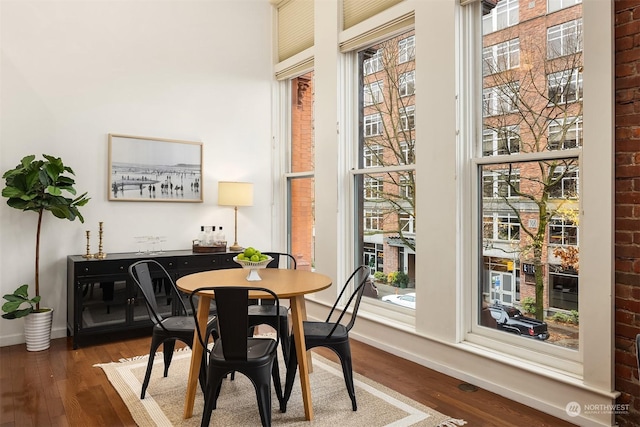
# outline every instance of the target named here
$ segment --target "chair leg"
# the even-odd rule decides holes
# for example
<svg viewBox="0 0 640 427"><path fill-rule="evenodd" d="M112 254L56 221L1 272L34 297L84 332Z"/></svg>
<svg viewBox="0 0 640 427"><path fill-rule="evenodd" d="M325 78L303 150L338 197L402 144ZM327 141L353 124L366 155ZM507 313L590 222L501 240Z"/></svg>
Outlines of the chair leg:
<svg viewBox="0 0 640 427"><path fill-rule="evenodd" d="M289 351L290 344L289 335L289 326L287 320L283 321L281 317L280 322L280 337L283 354L284 362L285 360L285 367L288 363L290 349Z"/></svg>
<svg viewBox="0 0 640 427"><path fill-rule="evenodd" d="M267 381L267 384L263 383L255 386L258 403L259 413L260 413L261 423L263 427L271 427L271 394L270 385Z"/></svg>
<svg viewBox="0 0 640 427"><path fill-rule="evenodd" d="M291 394L294 381L297 369L298 364L295 344L295 340L293 335L291 335L289 341L289 355L288 359L286 372L285 387L283 397L280 403L280 411L285 414L286 411L286 407Z"/></svg>
<svg viewBox="0 0 640 427"><path fill-rule="evenodd" d="M266 370L253 368L243 372L250 378L254 386L256 394L261 423L263 427L271 427L271 408L272 404L271 399L271 377L276 375L275 369L277 369L274 358L269 364L271 365L271 369L267 371ZM279 381L279 373L278 376L278 383Z"/></svg>
<svg viewBox="0 0 640 427"><path fill-rule="evenodd" d="M283 400L283 393L277 357L274 360L272 368L272 376L276 393L277 398L281 407Z"/></svg>
<svg viewBox="0 0 640 427"><path fill-rule="evenodd" d="M217 403L217 399L220 393L222 383L223 373L221 376L220 372L213 369L208 369L207 375L206 390L204 394L205 400L205 404L203 410L203 414L201 422L201 427L208 427L209 425L212 412L216 407Z"/></svg>
<svg viewBox="0 0 640 427"><path fill-rule="evenodd" d="M357 406L355 394L355 390L353 380L352 365L352 361L349 342L347 340L346 342L338 345L334 347L334 351L338 354L341 362L345 384L349 395L352 402L352 407L353 411L357 411Z"/></svg>
<svg viewBox="0 0 640 427"><path fill-rule="evenodd" d="M207 352L205 351L202 356L201 365L199 376L199 381L203 395L206 393L206 389L207 369Z"/></svg>
<svg viewBox="0 0 640 427"><path fill-rule="evenodd" d="M161 343L160 340L152 336L152 340L149 353L149 357L146 371L142 386L140 398L143 399L145 398L146 390L148 386L153 365L155 354L158 348Z"/></svg>
<svg viewBox="0 0 640 427"><path fill-rule="evenodd" d="M167 377L168 373L169 367L171 363L175 347L175 339L164 341L163 345L164 365L164 377Z"/></svg>

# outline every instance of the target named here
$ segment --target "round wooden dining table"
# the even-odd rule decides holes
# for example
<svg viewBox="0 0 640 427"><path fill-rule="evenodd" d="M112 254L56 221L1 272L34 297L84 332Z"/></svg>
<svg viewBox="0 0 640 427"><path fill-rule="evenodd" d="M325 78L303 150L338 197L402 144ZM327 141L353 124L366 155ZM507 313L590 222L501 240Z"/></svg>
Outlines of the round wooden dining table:
<svg viewBox="0 0 640 427"><path fill-rule="evenodd" d="M304 334L303 323L306 318L306 311L304 295L320 291L331 286L332 282L328 276L318 273L304 270L268 268L259 270L260 281L247 281L248 270L235 268L214 270L191 274L182 277L176 281L177 287L183 292L190 294L195 290L202 287L221 286L256 286L272 290L281 299L290 299L292 331L295 338L305 416L308 421L313 420L313 411L309 378L309 362L306 356L306 346ZM184 409L184 418L192 417L203 350L204 350L195 331ZM198 296L197 320L201 330L205 330L208 319L211 299L214 297L212 292L200 292Z"/></svg>

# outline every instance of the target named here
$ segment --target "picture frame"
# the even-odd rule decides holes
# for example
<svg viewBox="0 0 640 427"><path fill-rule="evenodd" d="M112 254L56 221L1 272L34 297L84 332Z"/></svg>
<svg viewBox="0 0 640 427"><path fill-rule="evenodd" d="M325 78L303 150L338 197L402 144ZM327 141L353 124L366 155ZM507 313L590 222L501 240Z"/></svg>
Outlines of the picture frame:
<svg viewBox="0 0 640 427"><path fill-rule="evenodd" d="M158 202L203 202L202 178L203 174L203 144L198 142L110 133L108 137L108 200L113 201Z"/></svg>

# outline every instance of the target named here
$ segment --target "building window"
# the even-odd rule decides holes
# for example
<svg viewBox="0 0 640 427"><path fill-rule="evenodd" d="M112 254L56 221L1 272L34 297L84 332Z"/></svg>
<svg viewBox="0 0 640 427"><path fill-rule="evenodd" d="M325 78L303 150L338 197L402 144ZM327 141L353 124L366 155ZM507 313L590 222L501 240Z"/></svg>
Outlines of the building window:
<svg viewBox="0 0 640 427"><path fill-rule="evenodd" d="M548 176L550 177L549 181L548 194L550 198L557 199L578 199L578 187L579 183L578 176L578 169L575 165L565 166L558 165L554 162L550 163Z"/></svg>
<svg viewBox="0 0 640 427"><path fill-rule="evenodd" d="M368 146L364 148L363 155L364 163L364 167L376 167L381 165L383 153L383 147L379 146Z"/></svg>
<svg viewBox="0 0 640 427"><path fill-rule="evenodd" d="M548 0L548 5L547 9L549 13L562 9L566 8L582 3L582 0Z"/></svg>
<svg viewBox="0 0 640 427"><path fill-rule="evenodd" d="M503 155L517 153L520 151L520 137L519 126L509 126L497 129L485 128L483 131L483 156L488 156Z"/></svg>
<svg viewBox="0 0 640 427"><path fill-rule="evenodd" d="M364 137L370 137L380 135L382 131L382 120L380 114L373 114L364 117Z"/></svg>
<svg viewBox="0 0 640 427"><path fill-rule="evenodd" d="M575 148L582 146L582 117L571 117L566 119L556 120L551 121L548 126L548 150L563 150Z"/></svg>
<svg viewBox="0 0 640 427"><path fill-rule="evenodd" d="M398 44L398 57L399 63L404 63L413 60L415 56L415 36L411 36L406 38L399 41Z"/></svg>
<svg viewBox="0 0 640 427"><path fill-rule="evenodd" d="M399 216L399 220L401 228L402 231L407 234L415 234L415 224L414 217L411 215L407 213L401 213Z"/></svg>
<svg viewBox="0 0 640 427"><path fill-rule="evenodd" d="M404 131L413 130L415 127L415 106L407 106L409 107L400 108L400 113L399 111L401 128Z"/></svg>
<svg viewBox="0 0 640 427"><path fill-rule="evenodd" d="M415 93L415 71L411 71L406 73L401 74L399 80L399 92L400 96L409 96Z"/></svg>
<svg viewBox="0 0 640 427"><path fill-rule="evenodd" d="M549 225L549 243L555 245L578 245L578 227L571 219L565 218L553 218Z"/></svg>
<svg viewBox="0 0 640 427"><path fill-rule="evenodd" d="M490 241L518 241L520 238L520 222L512 213L495 213L483 217L483 236Z"/></svg>
<svg viewBox="0 0 640 427"><path fill-rule="evenodd" d="M578 19L548 28L547 33L547 57L550 59L556 58L568 55L572 55L582 51L582 19Z"/></svg>
<svg viewBox="0 0 640 427"><path fill-rule="evenodd" d="M508 70L519 67L520 63L520 43L518 38L517 38L483 48L483 75L487 75Z"/></svg>
<svg viewBox="0 0 640 427"><path fill-rule="evenodd" d="M550 264L549 269L549 305L554 308L563 310L574 311L578 311L578 275L576 271L572 269L564 269L558 265Z"/></svg>
<svg viewBox="0 0 640 427"><path fill-rule="evenodd" d="M548 75L548 92L549 104L562 104L575 102L582 99L582 73L577 69L572 69L553 73Z"/></svg>
<svg viewBox="0 0 640 427"><path fill-rule="evenodd" d="M365 231L377 231L382 230L383 217L381 211L373 209L365 209L364 214L364 227Z"/></svg>
<svg viewBox="0 0 640 427"><path fill-rule="evenodd" d="M375 53L368 58L364 60L363 67L363 72L365 76L376 73L382 70L383 66L382 65L382 50L378 48Z"/></svg>
<svg viewBox="0 0 640 427"><path fill-rule="evenodd" d="M414 141L409 142L405 141L399 142L400 154L400 164L410 164L414 163L413 152L414 154Z"/></svg>
<svg viewBox="0 0 640 427"><path fill-rule="evenodd" d="M488 34L518 24L519 20L519 0L500 0L492 11L483 17L483 34Z"/></svg>
<svg viewBox="0 0 640 427"><path fill-rule="evenodd" d="M381 180L377 179L367 176L364 180L364 198L367 200L375 200L380 199L383 195L383 184Z"/></svg>
<svg viewBox="0 0 640 427"><path fill-rule="evenodd" d="M507 170L492 170L483 172L483 197L488 198L510 198L517 197L520 190L520 174L518 170L511 171Z"/></svg>
<svg viewBox="0 0 640 427"><path fill-rule="evenodd" d="M518 90L519 86L517 82L509 82L511 83L483 89L483 111L486 116L503 115L517 111L519 98L518 97Z"/></svg>
<svg viewBox="0 0 640 427"><path fill-rule="evenodd" d="M382 102L383 98L383 83L380 79L380 81L373 82L365 86L364 97L364 102L365 106L366 106Z"/></svg>

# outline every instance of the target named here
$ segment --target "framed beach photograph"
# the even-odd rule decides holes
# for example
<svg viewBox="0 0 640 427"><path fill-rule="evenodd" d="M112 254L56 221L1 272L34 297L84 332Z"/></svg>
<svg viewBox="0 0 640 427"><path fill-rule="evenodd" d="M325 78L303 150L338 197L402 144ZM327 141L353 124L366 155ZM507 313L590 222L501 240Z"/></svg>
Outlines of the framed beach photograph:
<svg viewBox="0 0 640 427"><path fill-rule="evenodd" d="M201 179L203 175L202 162L202 143L169 139L115 134L108 134L109 148L108 163L108 200L113 201L189 202L203 202Z"/></svg>

